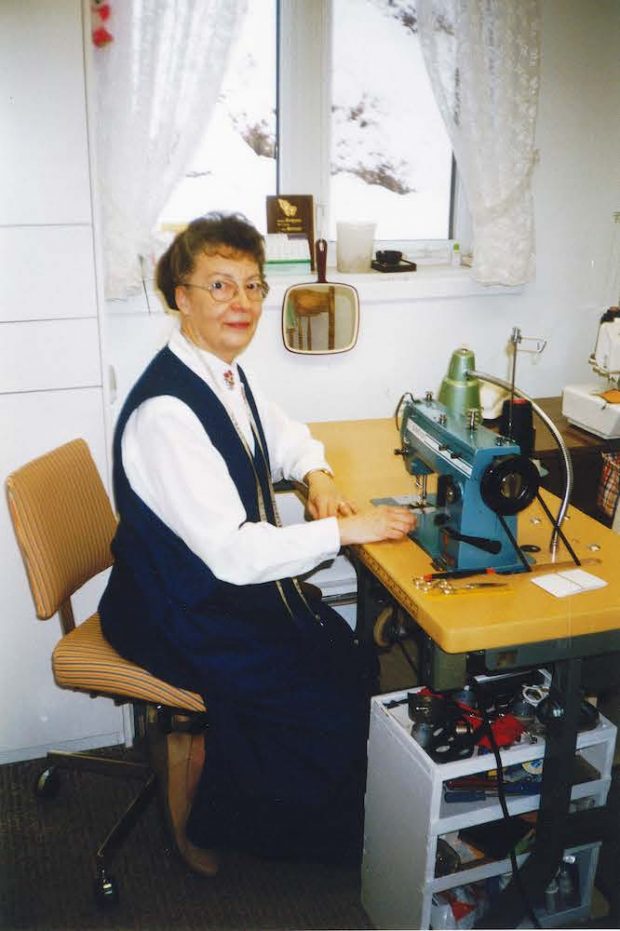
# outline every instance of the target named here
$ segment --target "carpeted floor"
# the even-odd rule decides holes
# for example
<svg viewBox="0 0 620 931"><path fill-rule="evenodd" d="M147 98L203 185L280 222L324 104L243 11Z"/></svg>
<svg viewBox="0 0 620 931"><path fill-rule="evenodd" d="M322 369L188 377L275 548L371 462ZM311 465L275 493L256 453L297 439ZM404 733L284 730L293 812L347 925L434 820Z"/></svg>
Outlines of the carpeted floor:
<svg viewBox="0 0 620 931"><path fill-rule="evenodd" d="M219 875L211 881L191 873L176 856L165 851L157 803L150 806L115 859L113 873L119 884L120 902L114 909L101 912L93 905L92 886L96 840L102 840L114 817L130 801L135 785L87 773L63 772L60 795L53 799L36 801L32 788L41 766L35 761L0 767L0 797L2 801L1 917L0 926L5 929L30 929L40 931L89 931L93 929L123 929L224 931L232 929L360 929L371 927L359 901L359 872L351 869L272 863L232 854L225 858Z"/></svg>

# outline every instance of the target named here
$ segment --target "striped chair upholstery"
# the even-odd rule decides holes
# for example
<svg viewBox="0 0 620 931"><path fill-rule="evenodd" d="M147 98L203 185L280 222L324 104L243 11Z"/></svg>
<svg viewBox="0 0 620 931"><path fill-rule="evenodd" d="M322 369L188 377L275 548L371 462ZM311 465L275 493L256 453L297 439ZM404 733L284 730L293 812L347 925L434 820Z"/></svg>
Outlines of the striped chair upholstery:
<svg viewBox="0 0 620 931"><path fill-rule="evenodd" d="M119 700L147 702L192 712L205 712L205 706L201 697L195 693L169 685L118 654L103 637L98 615L94 614L81 624L75 626L70 601L71 596L88 580L111 565L110 544L117 524L108 497L86 443L81 439L76 439L28 463L10 475L6 483L9 507L16 534L24 560L38 618L47 620L59 611L65 634L53 651L52 664L55 681L60 687L113 697Z"/></svg>
<svg viewBox="0 0 620 931"><path fill-rule="evenodd" d="M136 701L162 705L186 711L205 712L205 706L201 697L193 692L175 687L155 677L139 666L122 658L106 641L101 630L99 617L96 613L62 638L53 652L52 663L55 681L61 687Z"/></svg>

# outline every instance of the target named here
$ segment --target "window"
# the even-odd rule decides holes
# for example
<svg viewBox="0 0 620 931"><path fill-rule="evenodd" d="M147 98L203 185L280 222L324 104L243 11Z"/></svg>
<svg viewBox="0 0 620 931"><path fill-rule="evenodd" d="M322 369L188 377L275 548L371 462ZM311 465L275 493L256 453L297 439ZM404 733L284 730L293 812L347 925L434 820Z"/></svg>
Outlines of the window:
<svg viewBox="0 0 620 931"><path fill-rule="evenodd" d="M161 216L165 222L181 222L210 209L240 209L261 229L265 229L265 195L276 193L313 193L317 210L317 235L334 239L337 219L375 219L378 223L377 238L385 240L446 239L450 234L453 160L449 141L431 90L416 33L415 7L405 0L277 0L252 0L225 76L218 106L194 160Z"/></svg>
<svg viewBox="0 0 620 931"><path fill-rule="evenodd" d="M211 210L240 210L261 230L265 230L265 196L276 192L276 172L277 0L251 0L243 25L231 54L215 111L184 178L179 182L160 217L162 223L180 224Z"/></svg>
<svg viewBox="0 0 620 931"><path fill-rule="evenodd" d="M332 39L331 173L329 197L331 230L336 219L369 218L378 220L377 239L447 238L449 233L452 160L451 145L431 89L415 27L415 13L411 3L385 0L333 0Z"/></svg>

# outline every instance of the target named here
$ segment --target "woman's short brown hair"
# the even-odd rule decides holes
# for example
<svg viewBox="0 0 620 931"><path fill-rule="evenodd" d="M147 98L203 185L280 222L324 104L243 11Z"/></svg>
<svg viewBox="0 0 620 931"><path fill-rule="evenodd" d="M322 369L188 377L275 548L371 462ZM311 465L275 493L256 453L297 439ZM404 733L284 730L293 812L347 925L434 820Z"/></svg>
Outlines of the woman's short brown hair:
<svg viewBox="0 0 620 931"><path fill-rule="evenodd" d="M163 294L168 305L172 310L177 310L175 290L194 270L198 256L203 253L216 254L222 246L227 250L249 256L255 260L262 277L265 258L264 238L242 214L213 212L191 221L184 231L178 234L159 260L156 270L156 284Z"/></svg>

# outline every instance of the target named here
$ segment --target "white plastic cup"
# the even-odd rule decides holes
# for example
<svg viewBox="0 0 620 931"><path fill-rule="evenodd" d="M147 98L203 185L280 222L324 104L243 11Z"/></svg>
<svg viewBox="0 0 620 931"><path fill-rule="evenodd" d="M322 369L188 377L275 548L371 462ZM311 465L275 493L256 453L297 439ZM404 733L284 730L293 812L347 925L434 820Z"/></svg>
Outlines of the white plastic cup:
<svg viewBox="0 0 620 931"><path fill-rule="evenodd" d="M337 222L337 271L346 273L366 272L370 270L373 253L376 222Z"/></svg>

